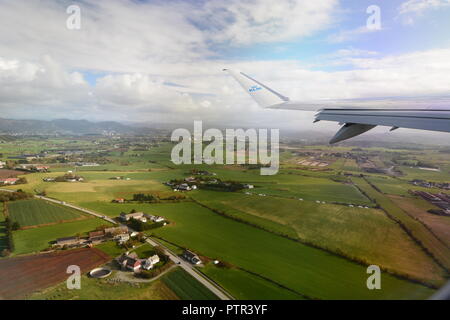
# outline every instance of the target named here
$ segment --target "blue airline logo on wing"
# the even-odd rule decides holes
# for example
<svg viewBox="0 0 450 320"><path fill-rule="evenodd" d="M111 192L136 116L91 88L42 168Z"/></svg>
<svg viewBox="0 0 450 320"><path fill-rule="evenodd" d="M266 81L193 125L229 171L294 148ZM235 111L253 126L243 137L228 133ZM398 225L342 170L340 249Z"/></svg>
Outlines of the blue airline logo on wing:
<svg viewBox="0 0 450 320"><path fill-rule="evenodd" d="M261 87L254 85L255 86L251 86L248 90L250 92L255 92L262 89Z"/></svg>

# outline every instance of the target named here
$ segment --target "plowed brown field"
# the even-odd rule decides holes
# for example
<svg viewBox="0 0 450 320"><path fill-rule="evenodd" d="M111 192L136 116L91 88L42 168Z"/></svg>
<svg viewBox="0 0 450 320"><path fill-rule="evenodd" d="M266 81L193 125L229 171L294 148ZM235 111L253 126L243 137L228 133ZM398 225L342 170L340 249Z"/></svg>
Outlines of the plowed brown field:
<svg viewBox="0 0 450 320"><path fill-rule="evenodd" d="M43 289L61 282L67 279L71 275L66 272L69 265L76 265L80 267L82 273L86 272L97 266L109 261L111 258L100 250L93 248L82 248L65 251L60 251L49 253L5 259L0 259L0 299L19 299L39 289Z"/></svg>

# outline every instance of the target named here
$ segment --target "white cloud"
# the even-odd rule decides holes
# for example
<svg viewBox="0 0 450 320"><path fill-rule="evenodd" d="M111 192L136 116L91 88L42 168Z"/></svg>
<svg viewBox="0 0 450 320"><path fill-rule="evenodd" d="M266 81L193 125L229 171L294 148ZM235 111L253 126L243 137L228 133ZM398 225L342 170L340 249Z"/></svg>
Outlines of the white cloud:
<svg viewBox="0 0 450 320"><path fill-rule="evenodd" d="M353 29L340 31L340 32L330 35L328 39L331 43L339 43L351 41L358 39L361 36L365 34L376 32L382 30L381 28L379 29L369 28L366 26L362 26Z"/></svg>
<svg viewBox="0 0 450 320"><path fill-rule="evenodd" d="M218 1L207 2L197 16L197 21L207 25L208 34L213 41L230 43L234 45L245 45L257 43L285 41L290 39L308 36L316 32L327 28L333 20L333 16L338 4L338 0L296 1L298 0L275 1L258 0L246 1L233 0L229 1Z"/></svg>
<svg viewBox="0 0 450 320"><path fill-rule="evenodd" d="M226 3L216 0L194 4L190 2L161 2L153 3L115 1L105 2L80 1L82 18L81 30L67 30L65 25L67 1L2 2L0 33L0 106L1 116L28 118L86 118L94 120L119 120L165 122L192 122L195 118L227 125L277 126L298 128L311 126L312 114L292 111L261 110L227 74L221 71L223 67L240 69L293 99L345 98L388 95L447 93L450 80L449 50L432 50L387 57L383 57L375 52L354 48L342 49L326 58L329 64L339 62L351 66L353 70L333 72L307 70L298 60L237 61L214 58L213 48L231 44L235 46L264 42L277 42L310 35L327 27L333 20L333 13L338 1L254 1L242 3L235 0ZM91 87L81 72L76 70L104 71ZM359 30L352 35L366 32Z"/></svg>
<svg viewBox="0 0 450 320"><path fill-rule="evenodd" d="M29 106L30 110L27 114L32 114L37 111L35 108L44 107L52 107L72 106L78 103L84 103L86 94L89 88L82 75L78 72L69 72L65 70L49 56L43 56L39 63L29 62L18 60L9 60L0 57L0 93L1 101L0 108L25 106Z"/></svg>
<svg viewBox="0 0 450 320"><path fill-rule="evenodd" d="M402 3L400 7L399 8L399 14L404 14L414 12L412 13L417 13L419 14L425 11L430 9L434 9L446 6L450 6L450 1L448 0L409 0L403 3Z"/></svg>
<svg viewBox="0 0 450 320"><path fill-rule="evenodd" d="M339 0L324 0L308 1L286 0L274 2L262 0L242 1L234 0L230 1L214 0L196 3L179 1L142 2L118 0L102 1L85 0L79 3L81 10L81 30L70 30L66 28L66 20L69 16L66 12L66 8L73 3L67 0L57 2L16 0L2 3L0 14L0 31L2 35L0 42L0 52L4 56L30 60L43 55L51 55L67 67L118 72L132 72L159 73L163 70L172 70L172 64L184 64L217 55L211 49L211 45L220 46L237 45L279 41L308 36L329 26Z"/></svg>
<svg viewBox="0 0 450 320"><path fill-rule="evenodd" d="M414 24L415 18L422 15L427 11L434 9L437 9L445 7L450 7L450 0L408 0L400 5L398 9L398 16L404 24L410 24L408 25Z"/></svg>

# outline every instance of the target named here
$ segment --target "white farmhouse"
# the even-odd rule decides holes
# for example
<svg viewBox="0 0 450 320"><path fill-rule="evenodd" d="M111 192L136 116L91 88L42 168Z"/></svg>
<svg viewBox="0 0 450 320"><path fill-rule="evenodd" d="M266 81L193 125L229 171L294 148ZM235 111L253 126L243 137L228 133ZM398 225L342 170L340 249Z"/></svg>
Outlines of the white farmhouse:
<svg viewBox="0 0 450 320"><path fill-rule="evenodd" d="M153 268L153 266L159 262L160 262L160 260L159 256L155 254L156 255L154 255L150 257L143 261L142 268L146 270L149 270Z"/></svg>

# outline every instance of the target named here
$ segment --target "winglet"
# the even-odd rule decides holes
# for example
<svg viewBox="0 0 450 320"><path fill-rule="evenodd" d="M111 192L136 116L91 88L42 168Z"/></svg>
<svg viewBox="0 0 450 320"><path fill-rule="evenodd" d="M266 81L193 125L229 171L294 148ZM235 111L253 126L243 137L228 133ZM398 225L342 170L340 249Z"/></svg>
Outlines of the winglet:
<svg viewBox="0 0 450 320"><path fill-rule="evenodd" d="M223 69L223 71L227 71L244 89L261 107L265 108L284 103L289 101L289 98L284 96L249 76L242 72L232 70L228 69Z"/></svg>

